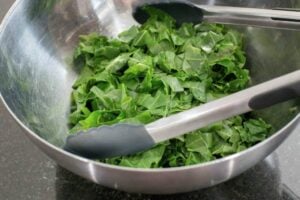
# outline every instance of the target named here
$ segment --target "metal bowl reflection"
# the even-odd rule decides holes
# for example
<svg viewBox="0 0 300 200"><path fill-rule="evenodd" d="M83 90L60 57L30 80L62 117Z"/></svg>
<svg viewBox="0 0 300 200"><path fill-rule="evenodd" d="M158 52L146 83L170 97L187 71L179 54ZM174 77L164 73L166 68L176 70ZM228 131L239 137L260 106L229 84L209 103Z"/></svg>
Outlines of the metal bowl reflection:
<svg viewBox="0 0 300 200"><path fill-rule="evenodd" d="M72 52L78 40L79 35L96 31L113 37L120 31L135 23L131 15L133 4L146 2L147 1L123 0L88 0L84 1L76 0L19 0L13 6L2 23L0 30L0 90L3 101L10 112L23 128L25 133L38 147L59 164L65 168L88 179L105 186L130 192L157 194L181 193L215 185L230 179L240 174L256 164L276 149L300 121L300 116L295 112L291 112L291 108L298 108L300 101L291 101L262 111L258 113L275 125L276 133L265 141L243 152L214 161L193 166L165 169L133 169L108 165L82 158L64 151L60 148L68 132L67 119L70 103L71 86L77 76L78 71L72 67ZM247 43L246 47L248 58L248 65L251 69L253 85L300 68L299 44L300 33L295 31L285 31L247 27L232 27L244 33ZM200 1L196 0L192 2L199 3L238 6L265 7L295 7L300 6L300 1L252 0L241 1L233 0Z"/></svg>

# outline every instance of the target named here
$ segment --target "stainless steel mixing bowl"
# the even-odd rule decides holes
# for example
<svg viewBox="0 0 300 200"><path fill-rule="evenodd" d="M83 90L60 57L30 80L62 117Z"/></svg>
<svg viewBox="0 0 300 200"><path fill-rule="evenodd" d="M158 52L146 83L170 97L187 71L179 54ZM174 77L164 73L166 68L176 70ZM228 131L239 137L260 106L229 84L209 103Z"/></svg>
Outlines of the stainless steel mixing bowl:
<svg viewBox="0 0 300 200"><path fill-rule="evenodd" d="M277 148L292 131L300 121L299 108L299 100L291 101L257 113L274 125L275 131L272 137L243 152L207 163L192 166L167 169L136 169L113 166L82 158L64 151L60 148L68 132L67 123L72 85L79 71L72 66L72 52L78 40L79 35L96 31L108 35L114 36L119 32L135 22L131 16L132 4L136 3L142 4L147 1L127 0L23 0L19 0L13 6L2 23L0 31L0 90L3 101L7 108L17 121L24 129L25 134L45 153L63 167L77 174L102 185L130 192L161 194L185 192L211 186L225 181L240 174L260 161ZM248 63L253 77L252 85L300 68L300 33L295 31L265 29L249 27L233 27L245 34ZM300 0L216 0L200 1L192 2L208 4L273 8L274 7L300 7Z"/></svg>

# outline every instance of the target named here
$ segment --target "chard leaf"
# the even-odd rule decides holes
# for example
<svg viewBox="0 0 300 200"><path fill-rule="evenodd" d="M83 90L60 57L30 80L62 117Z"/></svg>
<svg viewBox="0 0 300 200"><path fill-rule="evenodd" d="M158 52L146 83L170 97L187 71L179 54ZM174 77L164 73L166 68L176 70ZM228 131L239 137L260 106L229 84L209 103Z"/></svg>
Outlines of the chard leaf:
<svg viewBox="0 0 300 200"><path fill-rule="evenodd" d="M170 88L172 92L183 92L184 90L184 89L181 85L179 81L176 77L170 76L162 76L161 79L165 86Z"/></svg>
<svg viewBox="0 0 300 200"><path fill-rule="evenodd" d="M162 51L156 56L158 66L161 70L167 73L172 71L173 70L177 70L176 63L175 65L175 60L176 54L174 52L168 51Z"/></svg>
<svg viewBox="0 0 300 200"><path fill-rule="evenodd" d="M122 54L117 57L109 62L105 67L106 70L111 73L116 73L124 67L125 67L130 55L132 54L130 53L125 53L123 54Z"/></svg>
<svg viewBox="0 0 300 200"><path fill-rule="evenodd" d="M191 152L195 152L200 153L203 158L207 161L211 160L213 156L212 155L210 148L212 147L213 137L211 133L205 133L198 132L194 133L191 133L187 135L185 140L187 149Z"/></svg>
<svg viewBox="0 0 300 200"><path fill-rule="evenodd" d="M169 102L169 98L168 95L165 94L159 90L155 95L153 98L150 94L144 94L140 95L140 96L137 102L138 104L139 105L144 107L150 110L157 109L155 108L165 107L167 106Z"/></svg>
<svg viewBox="0 0 300 200"><path fill-rule="evenodd" d="M119 164L121 166L131 167L146 168L154 168L159 167L159 162L160 162L165 150L166 146L164 145L157 145L157 146L145 152L139 153L136 155L125 157L124 156Z"/></svg>
<svg viewBox="0 0 300 200"><path fill-rule="evenodd" d="M220 24L183 24L177 27L174 19L164 12L151 7L144 7L150 18L139 27L134 26L120 34L117 38L110 38L96 34L81 36L80 41L74 53L74 63L82 70L73 86L71 110L69 118L71 134L94 127L119 123L140 124L147 124L159 119L200 105L246 88L250 80L249 70L245 68L246 58L243 48L243 35ZM159 144L150 150L132 155L101 160L101 162L122 166L144 168L175 167L202 163L242 151L267 138L271 131L271 126L261 119L248 115L238 116L212 124L201 129Z"/></svg>
<svg viewBox="0 0 300 200"><path fill-rule="evenodd" d="M96 111L92 112L86 119L80 121L79 123L83 129L88 129L92 127L96 127L100 125L101 124L100 120L101 122L101 116L102 112L100 111Z"/></svg>
<svg viewBox="0 0 300 200"><path fill-rule="evenodd" d="M131 28L126 31L123 32L118 35L118 38L122 41L127 43L131 42L134 38L136 38L139 33L139 30L137 26L132 26Z"/></svg>

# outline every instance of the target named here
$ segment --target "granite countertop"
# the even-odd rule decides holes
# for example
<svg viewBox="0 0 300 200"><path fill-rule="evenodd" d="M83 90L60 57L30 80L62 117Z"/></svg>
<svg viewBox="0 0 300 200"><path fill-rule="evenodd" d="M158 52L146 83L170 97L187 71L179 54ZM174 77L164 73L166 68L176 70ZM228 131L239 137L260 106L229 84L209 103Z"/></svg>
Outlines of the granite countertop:
<svg viewBox="0 0 300 200"><path fill-rule="evenodd" d="M196 200L212 200L271 200L300 200L300 153L300 125L296 130L284 143L280 148L266 159L254 167L238 177L232 180L214 187L190 193L176 195L158 196L131 194L102 187L77 176L58 166L56 163L46 156L27 139L23 131L16 123L8 113L0 101L0 200L37 200L41 199L54 200L86 199L91 200L95 199L108 200L117 199L140 200L150 200L154 199L169 200L183 200L187 199ZM0 21L5 13L14 0L0 0Z"/></svg>

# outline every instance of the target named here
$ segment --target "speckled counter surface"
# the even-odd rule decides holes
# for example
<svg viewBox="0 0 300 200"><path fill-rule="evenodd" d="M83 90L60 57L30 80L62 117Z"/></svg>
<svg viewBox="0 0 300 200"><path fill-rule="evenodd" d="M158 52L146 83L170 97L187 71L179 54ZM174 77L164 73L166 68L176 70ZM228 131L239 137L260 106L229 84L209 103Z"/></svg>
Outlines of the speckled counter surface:
<svg viewBox="0 0 300 200"><path fill-rule="evenodd" d="M278 150L256 166L240 176L226 183L207 189L185 194L164 196L157 196L130 194L102 187L85 180L63 169L57 165L34 146L25 136L23 131L9 115L0 101L0 200L86 200L92 200L96 199L107 200L123 199L132 200L152 200L156 199L163 200L247 200L300 200L300 125L296 130ZM10 6L13 0L0 0L0 21L7 10Z"/></svg>

